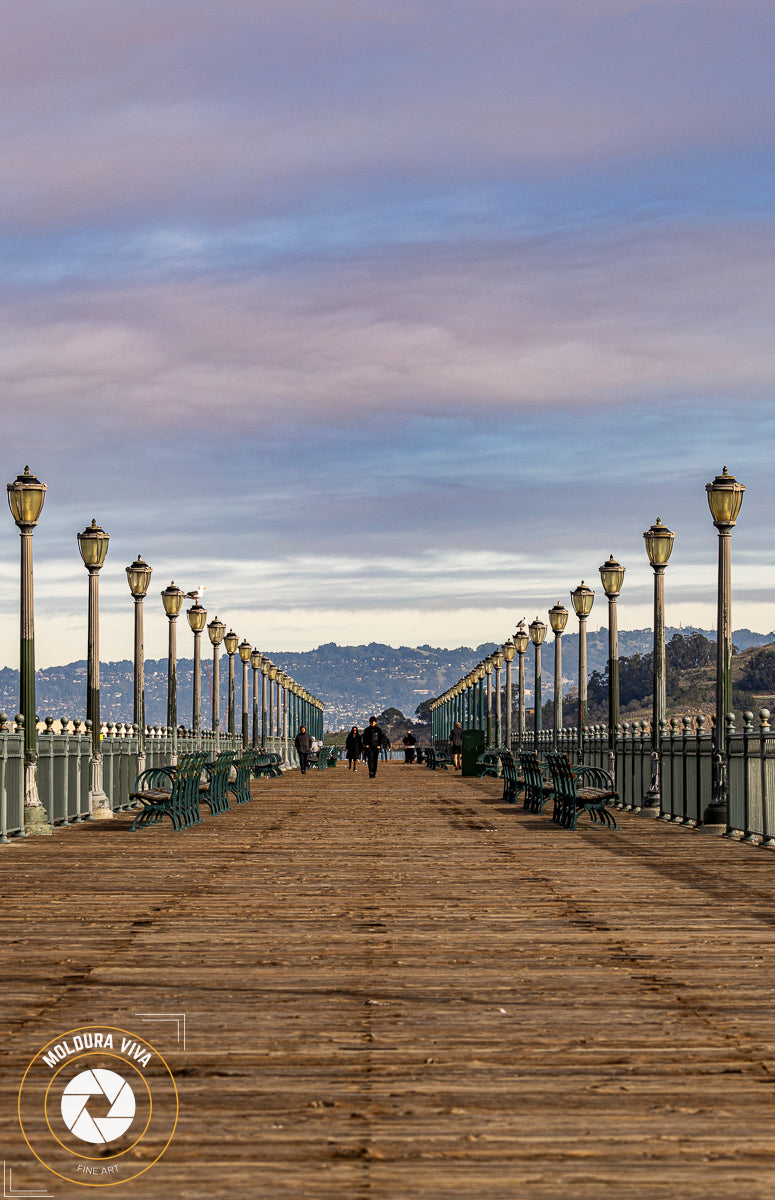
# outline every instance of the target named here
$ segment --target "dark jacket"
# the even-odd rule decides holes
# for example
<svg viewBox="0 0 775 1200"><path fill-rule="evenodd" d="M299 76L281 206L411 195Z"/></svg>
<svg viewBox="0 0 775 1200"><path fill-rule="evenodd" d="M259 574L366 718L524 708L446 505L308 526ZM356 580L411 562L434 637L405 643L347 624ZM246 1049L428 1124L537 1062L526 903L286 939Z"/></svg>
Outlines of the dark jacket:
<svg viewBox="0 0 775 1200"><path fill-rule="evenodd" d="M295 747L300 753L309 754L312 749L313 740L311 735L307 730L304 733L300 732L295 736L294 743Z"/></svg>
<svg viewBox="0 0 775 1200"><path fill-rule="evenodd" d="M368 725L364 730L362 739L364 748L379 749L385 740L385 736L378 725Z"/></svg>
<svg viewBox="0 0 775 1200"><path fill-rule="evenodd" d="M356 734L348 733L345 745L347 758L360 758L363 750L363 740L360 733Z"/></svg>

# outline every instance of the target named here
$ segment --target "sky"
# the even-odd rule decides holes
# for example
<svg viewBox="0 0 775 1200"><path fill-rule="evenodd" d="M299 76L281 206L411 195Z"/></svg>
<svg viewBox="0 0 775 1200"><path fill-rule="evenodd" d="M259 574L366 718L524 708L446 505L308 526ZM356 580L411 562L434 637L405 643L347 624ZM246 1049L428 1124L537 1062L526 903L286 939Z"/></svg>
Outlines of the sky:
<svg viewBox="0 0 775 1200"><path fill-rule="evenodd" d="M327 642L455 646L505 640L521 617L542 616L583 579L597 590L591 628L607 620L598 568L612 553L627 569L618 611L620 629L650 624L653 582L641 535L659 516L677 535L666 579L667 623L714 627L717 543L704 488L725 465L747 488L732 543L734 628L775 629L775 591L772 466L775 437L774 9L769 0L232 0L221 6L206 0L32 0L5 8L0 41L0 239L0 399L6 481L29 466L49 487L34 541L37 663L43 667L85 658L87 580L75 536L95 518L112 539L101 577L101 658L132 658L133 610L124 568L140 554L154 569L144 615L146 656L166 655L167 626L158 593L171 582L204 591L203 605L262 651L305 650ZM0 543L1 664L18 665L19 539L9 513ZM179 654L190 655L188 629L179 630Z"/></svg>

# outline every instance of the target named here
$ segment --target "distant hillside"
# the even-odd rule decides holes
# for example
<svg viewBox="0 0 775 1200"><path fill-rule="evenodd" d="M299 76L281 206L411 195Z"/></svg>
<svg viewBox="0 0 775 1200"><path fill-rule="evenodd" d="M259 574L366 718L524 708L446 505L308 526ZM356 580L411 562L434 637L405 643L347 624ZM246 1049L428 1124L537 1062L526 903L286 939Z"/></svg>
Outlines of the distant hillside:
<svg viewBox="0 0 775 1200"><path fill-rule="evenodd" d="M307 652L267 651L268 657L326 703L326 728L338 729L353 723L363 724L370 714L394 707L411 717L422 700L439 695L495 648L495 642L452 650L427 646L397 648L376 643L360 646L340 646L332 642ZM84 660L36 672L37 710L42 717L85 717L86 665ZM104 720L131 721L134 670L130 660L101 664L101 711ZM150 725L166 723L167 659L145 661L146 718ZM193 660L178 661L179 721L188 725L191 721ZM11 717L18 711L18 671L3 667L0 671L0 709ZM603 629L587 633L588 671L605 671L608 651L607 631ZM652 630L619 631L619 652L623 656L648 653L652 646ZM579 637L574 631L562 637L564 690L576 683ZM542 650L543 697L552 695L554 639L550 633ZM738 630L732 635L739 650L775 641L775 635ZM209 663L202 663L203 718L209 725L210 701ZM220 673L220 710L225 722L227 699L227 661L222 655ZM527 691L532 695L534 650L530 646L526 656ZM241 713L241 663L236 663L237 712ZM690 631L670 628L666 636ZM714 640L713 631L697 630Z"/></svg>

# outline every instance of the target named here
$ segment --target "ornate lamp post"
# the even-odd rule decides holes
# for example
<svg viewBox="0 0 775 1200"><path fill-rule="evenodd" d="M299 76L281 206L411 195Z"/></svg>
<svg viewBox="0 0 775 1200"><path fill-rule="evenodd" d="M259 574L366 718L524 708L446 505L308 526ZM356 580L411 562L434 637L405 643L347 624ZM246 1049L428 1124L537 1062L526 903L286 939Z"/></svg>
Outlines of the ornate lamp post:
<svg viewBox="0 0 775 1200"><path fill-rule="evenodd" d="M574 609L579 621L578 691L578 761L583 763L584 747L584 732L587 722L587 666L586 623L594 601L594 592L582 580L579 586L570 593Z"/></svg>
<svg viewBox="0 0 775 1200"><path fill-rule="evenodd" d="M164 589L161 593L164 609L167 616L169 625L168 648L168 685L167 708L167 725L171 732L172 743L171 760L173 765L177 764L177 668L176 645L176 623L181 610L184 596L182 590L172 581L168 588Z"/></svg>
<svg viewBox="0 0 775 1200"><path fill-rule="evenodd" d="M608 621L609 643L608 674L608 770L615 784L615 764L616 729L619 723L619 684L617 600L623 584L625 568L611 557L599 569L603 588L608 600Z"/></svg>
<svg viewBox="0 0 775 1200"><path fill-rule="evenodd" d="M673 548L675 536L657 517L657 523L643 534L650 564L654 572L653 698L651 732L651 778L649 790L644 798L642 815L658 816L661 804L660 762L660 730L666 718L665 626L664 587L664 573Z"/></svg>
<svg viewBox="0 0 775 1200"><path fill-rule="evenodd" d="M258 682L257 684L258 675L263 659L261 654L256 648L251 652L250 661L250 665L253 673L252 688L253 701L252 704L252 733L251 744L254 749L258 747Z"/></svg>
<svg viewBox="0 0 775 1200"><path fill-rule="evenodd" d="M513 704L512 679L512 664L516 651L513 641L509 640L503 644L501 650L506 666L505 689L506 724L506 749L512 750L512 742Z"/></svg>
<svg viewBox="0 0 775 1200"><path fill-rule="evenodd" d="M224 636L224 645L228 658L228 693L227 724L229 737L235 737L235 683L234 660L239 641L237 634L231 630Z"/></svg>
<svg viewBox="0 0 775 1200"><path fill-rule="evenodd" d="M239 654L242 664L242 747L245 751L248 747L249 736L248 717L248 668L253 647L247 641L243 641L238 648Z"/></svg>
<svg viewBox="0 0 775 1200"><path fill-rule="evenodd" d="M731 534L741 507L745 487L729 474L725 465L722 474L705 486L713 522L719 534L718 551L716 697L716 716L714 728L714 779L712 800L703 813L703 825L711 827L711 832L723 832L727 825L726 730L726 715L731 709L731 667L732 645L731 590Z"/></svg>
<svg viewBox="0 0 775 1200"><path fill-rule="evenodd" d="M553 748L557 751L562 723L562 662L561 637L566 627L568 618L568 610L559 602L548 612L550 624L555 637L554 650L554 704L553 727Z"/></svg>
<svg viewBox="0 0 775 1200"><path fill-rule="evenodd" d="M485 673L486 687L486 747L492 746L492 682L491 678L493 669L493 662L492 655L487 655L483 661L483 665Z"/></svg>
<svg viewBox="0 0 775 1200"><path fill-rule="evenodd" d="M102 787L102 777L99 663L99 572L105 560L110 536L93 520L91 526L77 535L80 553L89 574L88 605L87 680L87 720L91 721L92 753L90 764L90 782L89 803L91 816L96 819L109 819L113 817L108 798Z"/></svg>
<svg viewBox="0 0 775 1200"><path fill-rule="evenodd" d="M216 616L207 626L209 636L213 649L213 668L211 714L211 726L215 736L215 748L217 754L220 750L219 671L219 649L224 639L226 628L225 624Z"/></svg>
<svg viewBox="0 0 775 1200"><path fill-rule="evenodd" d="M513 636L513 640L518 659L519 722L519 747L523 748L526 737L525 687L525 675L524 658L529 642L529 635L525 626L524 617L520 622Z"/></svg>
<svg viewBox="0 0 775 1200"><path fill-rule="evenodd" d="M542 732L542 705L541 646L544 640L546 632L546 625L537 616L529 627L529 637L535 648L535 683L534 706L534 749L538 753L540 736Z"/></svg>
<svg viewBox="0 0 775 1200"><path fill-rule="evenodd" d="M502 652L499 647L491 655L495 676L495 742L496 746L500 747L502 743L501 739L502 733L502 706L501 697L500 674L501 669L504 663L504 657Z"/></svg>
<svg viewBox="0 0 775 1200"><path fill-rule="evenodd" d="M267 734L267 680L270 663L266 657L262 656L260 667L262 678L261 722L261 745L263 749L266 746Z"/></svg>
<svg viewBox="0 0 775 1200"><path fill-rule="evenodd" d="M144 670L143 603L151 580L152 568L139 556L126 570L128 585L134 601L135 610L134 623L134 686L133 721L138 730L138 774L145 770L145 743Z"/></svg>
<svg viewBox="0 0 775 1200"><path fill-rule="evenodd" d="M277 668L270 660L265 660L268 664L267 676L268 680L268 715L267 719L268 735L270 739L274 739L274 681L276 678Z"/></svg>
<svg viewBox="0 0 775 1200"><path fill-rule="evenodd" d="M47 485L39 481L26 466L23 474L7 485L8 502L14 520L20 532L21 551L20 574L20 697L19 710L23 718L24 758L24 836L31 834L50 835L52 830L47 813L39 797L37 778L37 725L35 691L34 615L32 537L44 504Z"/></svg>
<svg viewBox="0 0 775 1200"><path fill-rule="evenodd" d="M206 624L207 613L197 600L193 606L187 610L187 618L194 637L193 699L192 704L192 722L196 747L201 749L201 636Z"/></svg>

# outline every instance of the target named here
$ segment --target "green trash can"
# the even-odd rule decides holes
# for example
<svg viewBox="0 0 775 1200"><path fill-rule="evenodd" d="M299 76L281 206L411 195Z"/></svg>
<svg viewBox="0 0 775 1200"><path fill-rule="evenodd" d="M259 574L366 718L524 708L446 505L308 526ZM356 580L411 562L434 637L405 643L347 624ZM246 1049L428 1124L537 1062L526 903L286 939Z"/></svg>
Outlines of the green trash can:
<svg viewBox="0 0 775 1200"><path fill-rule="evenodd" d="M462 776L475 776L477 772L477 759L485 751L485 731L478 729L464 729L462 733Z"/></svg>

